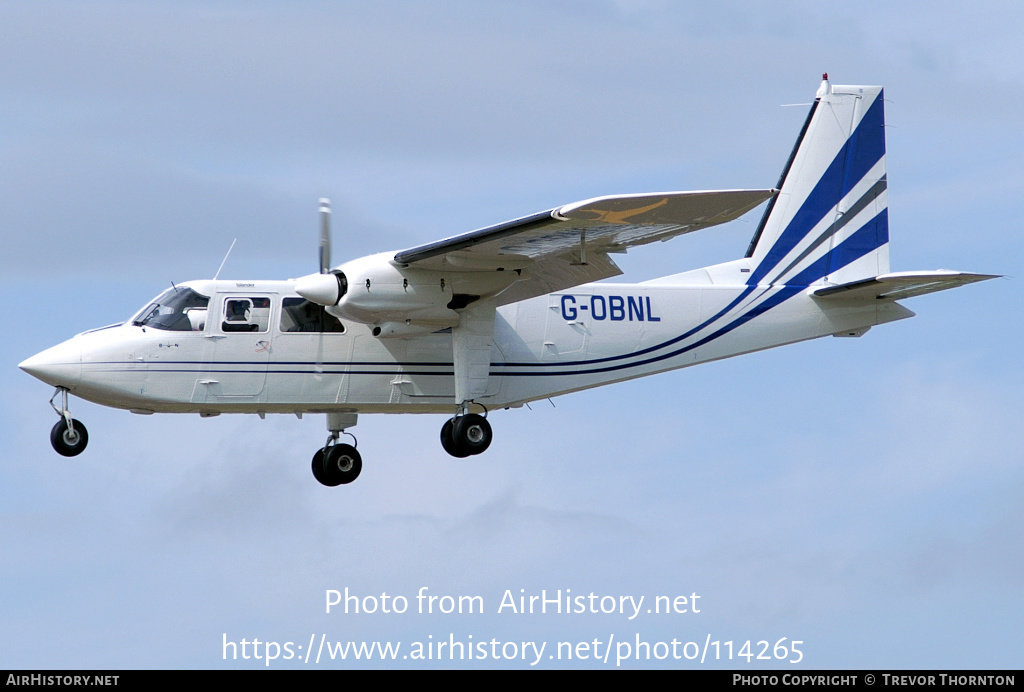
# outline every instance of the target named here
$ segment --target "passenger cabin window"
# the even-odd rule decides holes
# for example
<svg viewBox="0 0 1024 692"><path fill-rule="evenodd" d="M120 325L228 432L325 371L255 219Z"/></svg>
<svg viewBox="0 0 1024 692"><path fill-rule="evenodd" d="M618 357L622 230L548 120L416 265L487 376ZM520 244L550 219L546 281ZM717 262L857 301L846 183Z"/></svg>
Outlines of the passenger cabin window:
<svg viewBox="0 0 1024 692"><path fill-rule="evenodd" d="M145 308L131 321L133 325L171 331L201 331L205 329L209 299L188 287L182 286L169 288Z"/></svg>
<svg viewBox="0 0 1024 692"><path fill-rule="evenodd" d="M270 299L266 297L231 297L225 299L223 312L222 331L227 332L266 332L270 322Z"/></svg>
<svg viewBox="0 0 1024 692"><path fill-rule="evenodd" d="M326 312L324 307L302 298L284 298L282 306L281 323L280 327L282 332L323 332L343 333L346 329L338 319Z"/></svg>

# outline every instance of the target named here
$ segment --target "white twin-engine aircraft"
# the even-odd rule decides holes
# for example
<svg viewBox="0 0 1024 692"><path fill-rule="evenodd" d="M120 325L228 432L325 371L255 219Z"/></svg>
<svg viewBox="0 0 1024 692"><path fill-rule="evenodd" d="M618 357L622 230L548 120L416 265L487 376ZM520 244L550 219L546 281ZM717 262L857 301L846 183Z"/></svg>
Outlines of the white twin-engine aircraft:
<svg viewBox="0 0 1024 692"><path fill-rule="evenodd" d="M223 413L325 413L330 438L312 459L313 476L328 487L352 482L363 466L355 447L338 441L362 413L448 413L440 434L442 447L455 458L480 454L493 439L487 411L822 336L862 336L871 326L914 316L896 300L995 277L942 270L889 273L883 93L881 87L831 85L826 75L776 189L653 193L598 197L417 247L361 258L330 268L327 200L322 201L320 273L288 281L195 281L172 286L125 323L83 333L20 363L22 369L58 389L50 400L59 417L50 438L57 453L73 457L87 447L87 429L68 412L68 394L137 413L175 412L214 416ZM728 222L768 200L767 206L744 258L637 284L593 283L622 273L609 254Z"/></svg>

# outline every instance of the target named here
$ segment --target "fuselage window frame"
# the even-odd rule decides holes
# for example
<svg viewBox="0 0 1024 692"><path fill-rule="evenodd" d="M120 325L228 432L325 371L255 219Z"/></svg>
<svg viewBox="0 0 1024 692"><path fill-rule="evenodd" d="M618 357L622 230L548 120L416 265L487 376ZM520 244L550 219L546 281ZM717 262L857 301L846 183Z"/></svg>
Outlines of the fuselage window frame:
<svg viewBox="0 0 1024 692"><path fill-rule="evenodd" d="M311 334L315 333L324 334L344 334L346 329L343 323L334 316L329 314L324 307L300 297L284 297L282 301L282 305L278 327L281 334Z"/></svg>
<svg viewBox="0 0 1024 692"><path fill-rule="evenodd" d="M269 296L250 296L228 295L222 301L221 329L222 333L268 333L271 320L272 304Z"/></svg>

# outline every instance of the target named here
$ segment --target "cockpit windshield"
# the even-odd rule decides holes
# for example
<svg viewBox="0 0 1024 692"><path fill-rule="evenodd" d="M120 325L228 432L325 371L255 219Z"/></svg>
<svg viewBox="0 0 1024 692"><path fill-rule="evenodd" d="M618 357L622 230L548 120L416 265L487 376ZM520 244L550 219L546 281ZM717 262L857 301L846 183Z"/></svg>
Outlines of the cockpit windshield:
<svg viewBox="0 0 1024 692"><path fill-rule="evenodd" d="M202 331L205 327L209 298L200 294L186 286L178 286L167 290L159 296L134 317L130 324L170 331Z"/></svg>

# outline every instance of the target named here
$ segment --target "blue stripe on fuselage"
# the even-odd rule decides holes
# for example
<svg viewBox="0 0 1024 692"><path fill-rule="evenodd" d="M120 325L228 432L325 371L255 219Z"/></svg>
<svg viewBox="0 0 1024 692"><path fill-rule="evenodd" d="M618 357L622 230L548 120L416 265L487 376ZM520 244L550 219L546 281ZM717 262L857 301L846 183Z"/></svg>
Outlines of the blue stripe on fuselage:
<svg viewBox="0 0 1024 692"><path fill-rule="evenodd" d="M809 286L837 268L830 268L829 261L831 254L843 258L847 264L876 249L870 239L876 236L876 226L887 217L887 210L883 209L879 214L852 234L835 249L834 253L824 255L791 279L793 283L782 286L780 290L713 333L691 344L674 351L640 361L607 367L555 372L497 373L494 375L515 376L543 376L588 374L612 371L649 364L677 356L709 343L734 330L806 290ZM621 357L635 356L639 354L629 354ZM673 342L678 341L684 337L677 337ZM730 304L738 303L739 297ZM686 334L695 333L695 328ZM744 291L743 296L748 293L749 289Z"/></svg>

